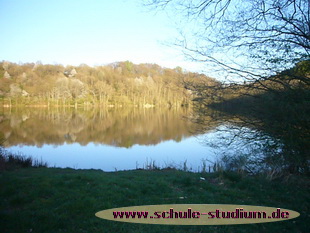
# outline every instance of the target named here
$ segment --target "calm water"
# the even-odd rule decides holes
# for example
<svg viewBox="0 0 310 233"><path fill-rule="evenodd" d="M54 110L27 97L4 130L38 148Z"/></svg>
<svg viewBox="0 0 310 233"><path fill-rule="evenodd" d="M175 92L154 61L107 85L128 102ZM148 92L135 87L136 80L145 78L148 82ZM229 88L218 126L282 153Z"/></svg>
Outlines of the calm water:
<svg viewBox="0 0 310 233"><path fill-rule="evenodd" d="M162 167L171 166L183 168L185 160L188 169L195 171L201 170L202 160L215 161L221 150L225 150L225 146L215 148L204 143L206 138L215 140L213 144L217 144L216 137L218 133L213 130L223 127L223 123L214 122L210 119L204 133L197 134L197 126L190 119L192 112L188 109L140 109L134 108L128 109L124 108L96 109L86 111L71 109L23 108L2 109L0 116L0 131L4 140L4 145L9 151L21 153L46 162L51 167L68 167L78 169L98 169L109 171L145 168L154 162L156 166Z"/></svg>

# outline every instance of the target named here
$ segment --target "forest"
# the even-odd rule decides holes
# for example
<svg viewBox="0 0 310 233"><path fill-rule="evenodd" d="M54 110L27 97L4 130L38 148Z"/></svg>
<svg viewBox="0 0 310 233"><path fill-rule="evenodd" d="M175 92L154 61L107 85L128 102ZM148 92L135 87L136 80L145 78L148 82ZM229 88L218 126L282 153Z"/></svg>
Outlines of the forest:
<svg viewBox="0 0 310 233"><path fill-rule="evenodd" d="M0 64L0 100L3 106L24 105L33 106L37 105L44 106L57 106L86 107L102 105L109 106L141 106L145 107L162 106L174 107L187 106L190 104L192 97L192 91L184 89L184 83L190 81L196 83L204 83L210 85L218 84L216 80L205 75L196 73L183 71L179 66L174 69L164 68L154 64L142 64L136 65L129 61L121 62L117 62L102 66L91 67L84 64L77 66L70 66L43 64L39 62L35 63L16 64L3 60Z"/></svg>

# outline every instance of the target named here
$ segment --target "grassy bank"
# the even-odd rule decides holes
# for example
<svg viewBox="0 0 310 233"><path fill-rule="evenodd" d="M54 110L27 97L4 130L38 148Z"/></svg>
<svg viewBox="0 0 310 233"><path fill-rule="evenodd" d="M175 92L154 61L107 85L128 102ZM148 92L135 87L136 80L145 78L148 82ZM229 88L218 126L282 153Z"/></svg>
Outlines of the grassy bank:
<svg viewBox="0 0 310 233"><path fill-rule="evenodd" d="M0 232L115 232L307 232L307 222L309 222L309 192L306 181L298 177L292 177L286 181L280 180L269 181L260 177L243 177L235 173L192 173L174 170L140 170L113 172L109 173L96 170L82 170L47 168L26 168L7 171L0 171ZM184 204L187 203L258 205L291 209L299 212L301 216L296 219L286 221L260 224L219 226L184 226L152 225L125 223L103 220L95 217L96 211L112 208L140 205L171 204Z"/></svg>
<svg viewBox="0 0 310 233"><path fill-rule="evenodd" d="M42 161L42 160L33 159L31 156L27 156L22 154L14 154L4 149L0 146L0 171L7 170L12 170L21 168L38 167L47 167L47 163Z"/></svg>

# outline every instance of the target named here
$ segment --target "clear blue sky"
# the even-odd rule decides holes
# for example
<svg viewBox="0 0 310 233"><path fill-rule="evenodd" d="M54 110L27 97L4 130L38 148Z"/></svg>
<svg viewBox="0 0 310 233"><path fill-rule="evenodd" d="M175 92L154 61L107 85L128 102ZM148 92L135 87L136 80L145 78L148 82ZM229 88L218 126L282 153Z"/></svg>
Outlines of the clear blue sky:
<svg viewBox="0 0 310 233"><path fill-rule="evenodd" d="M197 66L185 61L179 51L163 45L165 41L172 41L177 35L172 19L162 12L158 13L148 11L141 6L141 0L45 0L0 0L0 60L5 60L13 62L33 62L40 61L44 64L52 64L56 63L78 65L84 63L91 65L99 65L119 61L129 60L135 63L155 63L167 67L172 67L180 66L188 70L197 70Z"/></svg>

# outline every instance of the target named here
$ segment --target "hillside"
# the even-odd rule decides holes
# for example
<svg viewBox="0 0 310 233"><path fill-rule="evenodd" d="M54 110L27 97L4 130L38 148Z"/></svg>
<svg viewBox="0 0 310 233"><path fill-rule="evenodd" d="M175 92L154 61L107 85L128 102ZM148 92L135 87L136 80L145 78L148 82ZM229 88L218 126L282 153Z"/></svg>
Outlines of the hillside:
<svg viewBox="0 0 310 233"><path fill-rule="evenodd" d="M157 105L176 106L184 106L189 104L192 98L192 93L184 88L184 82L191 80L192 82L202 81L210 84L218 82L202 74L189 72L185 72L179 67L174 69L164 68L154 64L142 64L136 65L129 61L112 63L108 65L92 67L83 64L79 66L45 65L38 63L17 64L4 61L0 63L0 97L4 106L17 105L69 105L77 107L83 105L83 106L102 105L128 105L149 107Z"/></svg>

